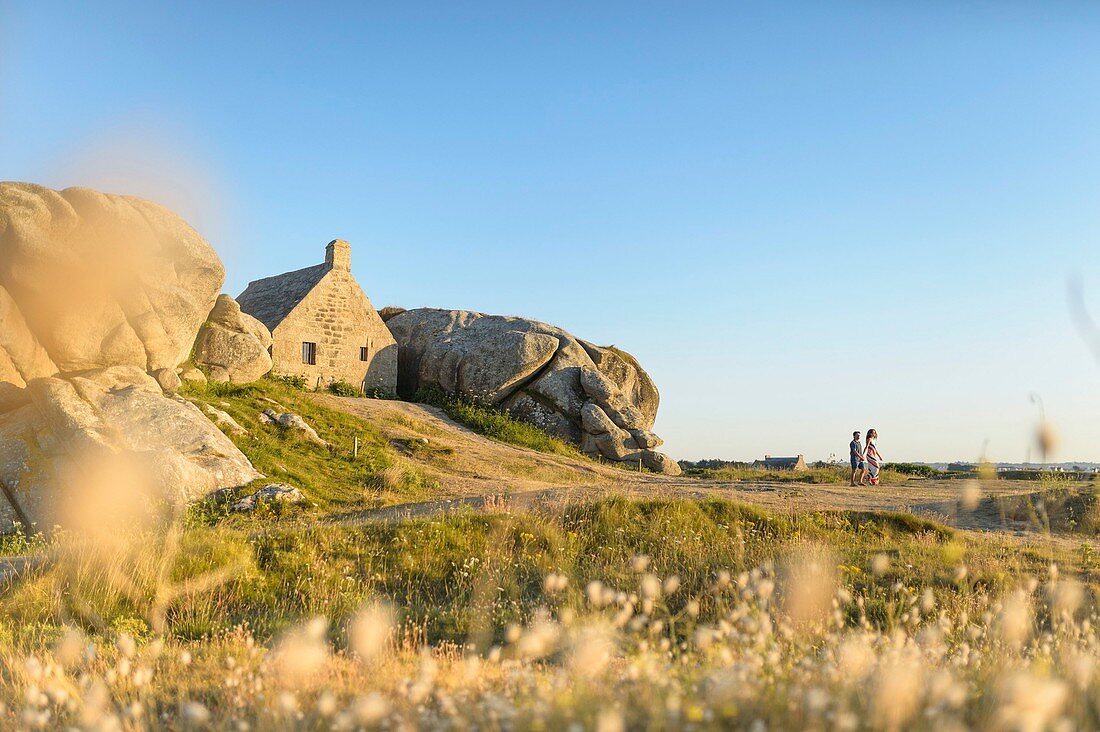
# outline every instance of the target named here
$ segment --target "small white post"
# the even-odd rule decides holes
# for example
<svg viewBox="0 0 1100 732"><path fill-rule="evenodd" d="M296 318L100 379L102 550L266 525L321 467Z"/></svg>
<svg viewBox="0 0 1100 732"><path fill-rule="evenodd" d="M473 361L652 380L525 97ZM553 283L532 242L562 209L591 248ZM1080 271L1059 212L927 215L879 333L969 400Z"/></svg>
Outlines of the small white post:
<svg viewBox="0 0 1100 732"><path fill-rule="evenodd" d="M359 445L358 437L356 434L354 437L353 454L353 458L357 458Z"/></svg>

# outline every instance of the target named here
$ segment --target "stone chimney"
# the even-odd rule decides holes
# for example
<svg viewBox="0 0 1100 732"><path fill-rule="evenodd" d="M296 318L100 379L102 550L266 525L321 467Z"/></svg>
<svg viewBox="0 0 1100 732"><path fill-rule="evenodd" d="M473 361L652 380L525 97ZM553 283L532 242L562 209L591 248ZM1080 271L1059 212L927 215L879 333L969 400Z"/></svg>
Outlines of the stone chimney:
<svg viewBox="0 0 1100 732"><path fill-rule="evenodd" d="M346 241L337 239L329 243L326 247L326 256L325 263L332 269L346 271L350 271L350 263L351 249L350 244Z"/></svg>

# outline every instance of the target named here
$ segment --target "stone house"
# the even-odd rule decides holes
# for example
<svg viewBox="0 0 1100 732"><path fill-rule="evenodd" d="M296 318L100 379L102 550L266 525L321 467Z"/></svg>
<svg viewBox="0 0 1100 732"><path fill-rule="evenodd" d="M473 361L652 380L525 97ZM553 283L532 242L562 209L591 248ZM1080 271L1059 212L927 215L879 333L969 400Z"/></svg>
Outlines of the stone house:
<svg viewBox="0 0 1100 732"><path fill-rule="evenodd" d="M808 469L803 455L800 454L795 457L776 457L768 455L762 460L757 460L752 464L752 468L774 470L782 470L803 471Z"/></svg>
<svg viewBox="0 0 1100 732"><path fill-rule="evenodd" d="M237 299L242 311L261 321L271 331L273 374L305 376L312 387L342 381L368 392L397 393L397 344L365 293L351 274L350 265L351 248L347 241L335 240L327 245L325 263L276 276L253 281Z"/></svg>

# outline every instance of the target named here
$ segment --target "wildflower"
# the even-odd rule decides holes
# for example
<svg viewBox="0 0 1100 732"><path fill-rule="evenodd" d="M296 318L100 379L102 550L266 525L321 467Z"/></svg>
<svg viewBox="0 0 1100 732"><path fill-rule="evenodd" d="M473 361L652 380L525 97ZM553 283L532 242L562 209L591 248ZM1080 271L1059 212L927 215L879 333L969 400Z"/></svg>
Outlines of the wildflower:
<svg viewBox="0 0 1100 732"><path fill-rule="evenodd" d="M869 672L875 663L875 653L867 637L862 635L858 635L845 640L838 650L837 660L840 673L842 678L854 683L861 681Z"/></svg>
<svg viewBox="0 0 1100 732"><path fill-rule="evenodd" d="M641 554L643 555L636 555L631 561L631 567L632 571L639 574L645 572L648 568L650 564L650 557L647 555Z"/></svg>
<svg viewBox="0 0 1100 732"><path fill-rule="evenodd" d="M210 719L210 713L205 706L198 702L192 701L187 701L181 707L180 714L181 720L186 728L197 728L206 726Z"/></svg>
<svg viewBox="0 0 1100 732"><path fill-rule="evenodd" d="M796 626L816 625L826 620L836 591L836 583L833 571L837 562L822 558L822 551L812 547L798 550L786 559L781 570L782 594L782 605L786 617Z"/></svg>
<svg viewBox="0 0 1100 732"><path fill-rule="evenodd" d="M579 676L592 677L601 674L610 661L614 650L613 635L610 628L603 626L590 626L581 630L574 639L572 652L570 661L573 672Z"/></svg>
<svg viewBox="0 0 1100 732"><path fill-rule="evenodd" d="M699 626L695 631L693 638L694 644L702 650L706 650L717 638L718 632L713 628L706 626Z"/></svg>
<svg viewBox="0 0 1100 732"><path fill-rule="evenodd" d="M57 642L54 649L54 657L62 667L69 667L75 665L81 658L85 642L82 633L75 628L67 627L61 638Z"/></svg>
<svg viewBox="0 0 1100 732"><path fill-rule="evenodd" d="M872 719L877 727L889 730L903 729L917 711L920 699L922 678L922 666L916 659L909 657L893 660L878 668L875 674L875 685L871 708Z"/></svg>
<svg viewBox="0 0 1100 732"><path fill-rule="evenodd" d="M394 628L394 614L390 606L374 603L363 608L350 622L348 628L348 633L351 649L361 659L366 661L374 658L383 652L392 635Z"/></svg>
<svg viewBox="0 0 1100 732"><path fill-rule="evenodd" d="M298 710L298 700L294 693L287 691L282 691L278 697L278 705L281 712L285 715L294 715Z"/></svg>
<svg viewBox="0 0 1100 732"><path fill-rule="evenodd" d="M1051 592L1052 609L1066 619L1071 619L1081 605L1084 597L1084 591L1079 581L1071 579L1066 579L1052 583Z"/></svg>
<svg viewBox="0 0 1100 732"><path fill-rule="evenodd" d="M996 714L998 728L1019 730L1023 732L1037 732L1048 728L1059 716L1068 696L1068 690L1064 682L1057 680L1040 678L1025 672L1020 672L1002 680L998 686L997 698L1000 702Z"/></svg>
<svg viewBox="0 0 1100 732"><path fill-rule="evenodd" d="M110 692L102 681L95 680L83 695L83 703L77 718L81 726L86 729L102 726L101 721L105 715L110 703Z"/></svg>
<svg viewBox="0 0 1100 732"><path fill-rule="evenodd" d="M625 722L622 715L618 710L612 709L604 709L598 714L595 728L597 732L623 732L625 729Z"/></svg>
<svg viewBox="0 0 1100 732"><path fill-rule="evenodd" d="M558 627L553 622L544 619L535 622L519 639L516 645L517 654L522 658L531 659L540 658L550 653L556 643L558 636Z"/></svg>
<svg viewBox="0 0 1100 732"><path fill-rule="evenodd" d="M551 573L544 580L544 591L550 594L555 594L564 591L568 585L568 578L565 574Z"/></svg>
<svg viewBox="0 0 1100 732"><path fill-rule="evenodd" d="M605 595L605 588L602 582L596 580L589 582L586 588L586 595L589 603L598 608L604 607L608 602Z"/></svg>
<svg viewBox="0 0 1100 732"><path fill-rule="evenodd" d="M1096 666L1094 657L1087 653L1075 652L1064 662L1068 672L1067 676L1071 679L1078 690L1084 692L1087 690L1095 674Z"/></svg>
<svg viewBox="0 0 1100 732"><path fill-rule="evenodd" d="M316 617L308 622L290 631L280 642L274 652L272 658L278 681L286 688L298 688L319 670L328 659L329 649L325 636L328 628L328 620L322 617Z"/></svg>
<svg viewBox="0 0 1100 732"><path fill-rule="evenodd" d="M1000 613L1000 633L1004 641L1010 645L1017 646L1023 643L1030 634L1031 626L1031 605L1028 597L1021 589L1011 593L1005 600Z"/></svg>

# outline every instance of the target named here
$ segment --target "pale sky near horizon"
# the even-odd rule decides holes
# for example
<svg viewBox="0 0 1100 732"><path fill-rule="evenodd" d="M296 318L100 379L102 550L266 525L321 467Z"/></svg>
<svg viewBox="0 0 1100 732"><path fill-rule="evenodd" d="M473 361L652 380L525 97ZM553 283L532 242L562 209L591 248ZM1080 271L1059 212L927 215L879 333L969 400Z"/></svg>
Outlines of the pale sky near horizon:
<svg viewBox="0 0 1100 732"><path fill-rule="evenodd" d="M1052 459L1099 461L1100 368L1075 330L1066 301L1067 279L1080 276L1094 313L1100 305L1100 5L1083 3L320 3L313 4L0 1L0 178L145 195L177 209L209 239L227 264L227 291L237 295L250 280L317 263L332 237L353 242L353 270L376 306L461 308L536 318L635 353L663 394L657 428L673 457L752 459L767 453L843 457L851 430L877 427L887 460L975 459L1026 460L1039 411L1028 397L1037 392L1063 439Z"/></svg>

